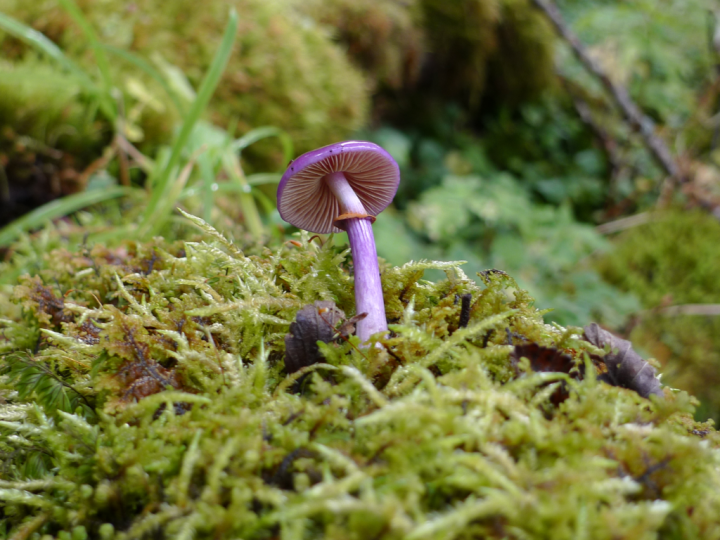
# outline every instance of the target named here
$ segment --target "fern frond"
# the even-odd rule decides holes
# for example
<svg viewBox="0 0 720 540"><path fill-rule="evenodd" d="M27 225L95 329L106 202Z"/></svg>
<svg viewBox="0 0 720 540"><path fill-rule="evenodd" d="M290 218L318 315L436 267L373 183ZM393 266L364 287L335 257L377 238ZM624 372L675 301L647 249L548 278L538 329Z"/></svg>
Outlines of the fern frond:
<svg viewBox="0 0 720 540"><path fill-rule="evenodd" d="M46 366L29 357L18 354L12 354L5 357L5 371L9 381L17 392L19 400L26 401L31 397L45 409L53 414L57 411L63 411L69 413L74 412L78 407L82 408L85 414L92 414L93 406L86 396L81 393Z"/></svg>

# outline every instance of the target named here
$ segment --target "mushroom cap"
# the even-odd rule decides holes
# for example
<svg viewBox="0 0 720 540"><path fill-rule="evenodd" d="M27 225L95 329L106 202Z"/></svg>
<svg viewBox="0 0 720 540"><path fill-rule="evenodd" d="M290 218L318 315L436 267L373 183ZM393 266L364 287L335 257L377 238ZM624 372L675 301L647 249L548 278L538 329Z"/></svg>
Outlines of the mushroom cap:
<svg viewBox="0 0 720 540"><path fill-rule="evenodd" d="M292 161L283 176L278 188L278 209L282 219L301 229L316 233L342 232L332 223L342 213L339 202L323 179L328 174L342 171L365 208L367 214L375 216L388 206L397 192L400 176L398 165L386 151L374 143L362 141L347 141L326 146L304 154Z"/></svg>

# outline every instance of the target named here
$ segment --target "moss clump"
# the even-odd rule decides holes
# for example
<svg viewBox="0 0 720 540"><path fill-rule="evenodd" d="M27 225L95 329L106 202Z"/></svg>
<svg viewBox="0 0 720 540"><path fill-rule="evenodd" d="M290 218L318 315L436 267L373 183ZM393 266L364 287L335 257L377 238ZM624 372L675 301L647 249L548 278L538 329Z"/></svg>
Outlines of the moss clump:
<svg viewBox="0 0 720 540"><path fill-rule="evenodd" d="M17 138L19 134L52 147L76 153L97 151L103 135L100 126L92 121L90 106L83 103L80 85L74 78L51 66L33 59L24 62L12 63L6 61L0 62L0 131L5 135L3 139Z"/></svg>
<svg viewBox="0 0 720 540"><path fill-rule="evenodd" d="M380 89L402 90L404 101L418 84L423 93L417 99L450 100L472 111L478 109L483 97L489 97L492 102L514 104L535 97L552 83L554 76L553 56L555 36L543 15L527 0L459 0L452 2L437 0L412 0L400 3L393 0L314 0L300 3L297 9L334 30L334 37L347 48L348 55L368 76L372 84Z"/></svg>
<svg viewBox="0 0 720 540"><path fill-rule="evenodd" d="M517 104L521 100L536 97L539 91L547 87L554 78L553 53L555 40L551 29L543 17L528 0L464 0L450 3L439 0L420 0L430 49L433 55L432 81L427 81L437 94L450 98L471 109L477 109L486 94L494 102Z"/></svg>
<svg viewBox="0 0 720 540"><path fill-rule="evenodd" d="M648 310L640 315L631 335L634 342L648 350L664 364L666 375L673 385L686 389L701 398L703 405L698 414L720 419L720 397L716 389L720 386L720 317L712 316L663 314L661 309L674 305L720 303L720 223L712 216L700 211L685 212L675 211L658 215L649 223L623 233L616 239L616 249L598 262L599 268L608 281L636 294Z"/></svg>
<svg viewBox="0 0 720 540"><path fill-rule="evenodd" d="M528 0L461 0L451 3L435 0L400 2L393 0L314 0L302 3L296 0L232 0L240 15L238 43L209 109L213 119L224 125L236 120L238 133L263 125L272 125L288 130L301 152L344 138L364 125L368 116L370 90L388 90L377 103L380 114L415 120L408 105L442 109L449 100L474 114L485 97L493 103L516 103L534 97L553 80L553 35L546 21ZM196 88L216 49L226 19L228 3L222 0L200 3L182 0L170 4L157 0L141 0L128 6L115 0L76 1L105 44L138 53L159 67L177 66ZM112 78L125 93L131 136L151 148L167 140L178 117L160 85L126 61L111 54ZM54 0L35 1L0 0L0 9L46 34L92 74L97 71L95 58L79 28ZM0 50L6 58L16 61L28 56L28 48L19 41L0 34ZM250 150L250 157L277 158L274 147L263 143Z"/></svg>
<svg viewBox="0 0 720 540"><path fill-rule="evenodd" d="M85 188L80 173L99 154L103 144L107 142L108 135L102 123L93 118L93 107L83 95L76 80L54 67L31 58L25 61L12 63L0 60L0 225L4 225L39 205Z"/></svg>
<svg viewBox="0 0 720 540"><path fill-rule="evenodd" d="M422 15L417 0L400 3L394 0L305 0L297 2L296 9L321 24L332 28L333 38L342 44L348 55L364 72L373 88L389 87L396 90L409 87L417 80L426 51L425 34Z"/></svg>
<svg viewBox="0 0 720 540"><path fill-rule="evenodd" d="M496 45L488 59L488 68L489 92L492 100L515 104L538 96L541 91L551 86L555 79L555 34L545 17L530 0L502 0L496 32Z"/></svg>
<svg viewBox="0 0 720 540"><path fill-rule="evenodd" d="M558 373L532 373L524 362L511 366L509 338L553 346L579 359L594 348L570 330L544 324L530 297L502 272L485 272L482 287L466 277L455 263L414 263L381 271L392 333L380 347L360 348L355 337L320 345L325 360L288 377L283 364L284 336L298 309L316 300L332 300L349 315L354 314L352 288L344 252L305 236L275 251L259 247L249 256L199 222L211 242L127 244L113 249L58 250L48 255L36 277L25 276L11 294L22 311L7 309L3 332L1 431L0 529L23 538L274 538L382 539L499 538L719 538L716 515L720 507L717 432L689 418L692 400L684 393L665 389L665 399L648 401L633 392L599 383L589 362L582 382ZM468 327L459 328L461 303L457 295L473 295ZM444 269L448 279L435 283L422 280L424 269ZM563 381L570 396L558 405L552 400Z"/></svg>
<svg viewBox="0 0 720 540"><path fill-rule="evenodd" d="M224 126L231 118L238 121L237 129L240 133L261 125L272 125L288 130L301 152L343 138L363 124L367 113L367 99L365 81L324 31L309 19L303 20L284 3L261 0L235 0L231 3L238 11L240 19L236 47L211 104L211 115ZM217 0L201 3L185 0L170 3L159 0L143 0L129 4L121 2L81 0L77 3L98 32L103 43L135 52L149 59L158 55L181 70L196 87L215 53L227 18L228 2ZM80 59L93 71L95 64L87 42L78 28L55 1L22 2L14 0L0 0L0 10L24 21L54 40L72 57ZM113 64L120 86L129 81L128 74L143 78L132 67L113 57ZM7 37L0 47L6 54L21 57L28 50ZM150 131L159 118L157 114L149 116L140 126ZM146 81L156 98L167 101L162 92Z"/></svg>

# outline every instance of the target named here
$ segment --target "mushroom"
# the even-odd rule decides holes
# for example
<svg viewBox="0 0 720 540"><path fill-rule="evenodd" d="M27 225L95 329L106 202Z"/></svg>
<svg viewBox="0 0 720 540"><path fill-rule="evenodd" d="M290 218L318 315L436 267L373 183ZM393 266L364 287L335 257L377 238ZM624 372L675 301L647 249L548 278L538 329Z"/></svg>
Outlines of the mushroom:
<svg viewBox="0 0 720 540"><path fill-rule="evenodd" d="M375 243L371 226L376 216L390 204L398 188L400 177L398 165L385 150L373 143L361 141L347 141L323 147L304 154L291 162L278 187L278 209L282 218L296 227L316 233L324 234L343 230L347 232L354 262L356 314L367 313L366 317L357 323L357 334L363 344L373 334L387 330L387 325Z"/></svg>

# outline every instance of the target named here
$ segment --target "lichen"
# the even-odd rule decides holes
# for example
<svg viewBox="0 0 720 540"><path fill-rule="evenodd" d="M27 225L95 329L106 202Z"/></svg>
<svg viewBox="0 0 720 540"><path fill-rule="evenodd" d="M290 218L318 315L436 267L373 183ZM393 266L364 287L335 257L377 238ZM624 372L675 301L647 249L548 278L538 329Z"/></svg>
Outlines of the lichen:
<svg viewBox="0 0 720 540"><path fill-rule="evenodd" d="M243 251L197 220L207 234L205 241L127 243L115 248L60 249L46 255L36 275L21 278L12 295L20 309L3 320L0 439L0 530L15 538L286 538L657 538L720 538L716 518L720 503L720 438L711 426L692 421L693 398L665 387L663 399L645 400L632 391L600 383L585 353L599 351L579 337L580 330L544 324L530 297L501 271L483 272L480 286L463 274L458 263L416 262L381 269L391 335L373 338L383 345L362 347L355 336L319 344L324 361L288 375L284 368L284 337L299 308L317 300L332 301L349 316L355 314L347 252L304 234L276 249L256 247ZM526 364L510 365L511 340L554 346L586 366L582 381L562 373L533 373ZM461 328L459 296L472 295L469 321ZM433 284L422 279L424 269L444 269L448 278ZM556 406L550 399L562 382L568 397Z"/></svg>

